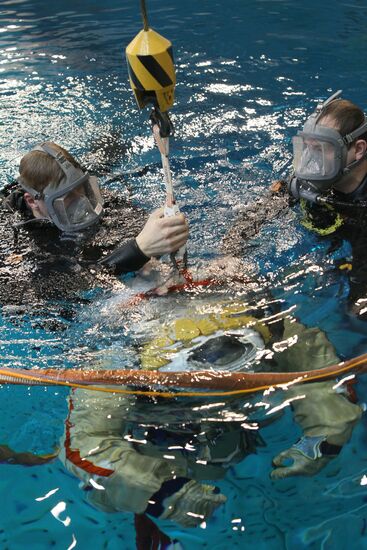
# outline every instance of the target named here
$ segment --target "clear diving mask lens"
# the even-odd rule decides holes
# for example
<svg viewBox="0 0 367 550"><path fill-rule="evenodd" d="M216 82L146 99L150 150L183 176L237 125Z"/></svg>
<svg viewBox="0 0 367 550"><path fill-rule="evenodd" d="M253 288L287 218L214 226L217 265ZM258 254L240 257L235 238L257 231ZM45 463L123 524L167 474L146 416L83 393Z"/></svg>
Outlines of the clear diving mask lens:
<svg viewBox="0 0 367 550"><path fill-rule="evenodd" d="M102 212L102 200L99 189L97 177L86 175L68 188L63 188L53 193L47 193L47 188L45 189L44 196L46 207L51 219L57 227L64 231L78 231L96 223L99 219Z"/></svg>
<svg viewBox="0 0 367 550"><path fill-rule="evenodd" d="M340 172L344 156L343 148L337 140L337 135L334 139L314 134L309 134L302 132L293 138L293 164L295 173L298 178L311 181L318 181L319 187L328 189Z"/></svg>

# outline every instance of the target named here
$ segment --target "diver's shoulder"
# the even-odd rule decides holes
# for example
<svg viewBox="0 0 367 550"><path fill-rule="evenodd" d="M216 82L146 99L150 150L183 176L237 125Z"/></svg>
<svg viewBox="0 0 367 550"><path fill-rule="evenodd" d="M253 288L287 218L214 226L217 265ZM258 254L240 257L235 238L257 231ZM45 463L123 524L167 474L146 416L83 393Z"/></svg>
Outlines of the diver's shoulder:
<svg viewBox="0 0 367 550"><path fill-rule="evenodd" d="M24 193L19 187L7 186L0 190L0 208L11 211L20 211L24 209Z"/></svg>

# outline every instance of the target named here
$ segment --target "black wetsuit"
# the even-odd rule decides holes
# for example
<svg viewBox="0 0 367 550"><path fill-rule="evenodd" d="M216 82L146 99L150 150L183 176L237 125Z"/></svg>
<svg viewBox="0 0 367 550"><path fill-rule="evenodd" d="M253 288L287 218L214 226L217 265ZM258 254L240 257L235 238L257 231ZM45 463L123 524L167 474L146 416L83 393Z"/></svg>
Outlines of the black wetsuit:
<svg viewBox="0 0 367 550"><path fill-rule="evenodd" d="M142 211L111 191L104 191L104 213L101 223L87 231L79 234L65 234L59 231L56 226L47 220L35 220L26 204L21 190L17 189L3 194L0 212L0 304L30 304L52 299L77 299L82 291L97 287L112 288L116 282L116 275L140 269L149 259L140 250L134 238L143 227L145 216Z"/></svg>
<svg viewBox="0 0 367 550"><path fill-rule="evenodd" d="M329 196L331 204L324 205L314 203L301 199L300 204L303 217L302 223L306 227L330 242L330 251L334 251L341 246L343 241L349 242L351 247L351 257L344 258L339 262L341 267L347 269L350 286L349 295L350 304L354 304L359 298L367 297L367 174L363 181L353 193L345 194L335 191L330 192ZM280 217L284 218L291 213L292 206L299 202L286 192L287 182L279 182L279 188L275 192L271 190L262 197L250 204L243 207L238 214L235 222L223 241L222 249L226 253L238 256L244 255L253 238L259 233L263 226Z"/></svg>
<svg viewBox="0 0 367 550"><path fill-rule="evenodd" d="M305 226L319 234L328 238L331 243L331 250L337 249L345 239L351 246L352 257L344 259L340 262L342 267L348 266L350 287L349 298L353 303L360 298L367 296L367 176L353 193L345 194L333 190L328 197L330 204L326 205L315 204L301 200L301 207L303 211Z"/></svg>
<svg viewBox="0 0 367 550"><path fill-rule="evenodd" d="M269 190L266 194L250 204L243 205L237 214L236 219L232 226L224 237L221 246L221 251L226 254L242 257L252 245L250 240L258 235L262 228L267 224L281 217L284 219L289 213L289 198L284 186L278 191Z"/></svg>

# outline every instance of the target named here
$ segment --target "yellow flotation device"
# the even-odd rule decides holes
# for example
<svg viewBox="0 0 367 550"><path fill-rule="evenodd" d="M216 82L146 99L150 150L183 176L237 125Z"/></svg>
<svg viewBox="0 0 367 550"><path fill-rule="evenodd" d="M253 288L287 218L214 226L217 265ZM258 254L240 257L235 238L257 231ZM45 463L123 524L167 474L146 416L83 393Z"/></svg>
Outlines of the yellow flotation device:
<svg viewBox="0 0 367 550"><path fill-rule="evenodd" d="M303 216L301 223L302 226L311 231L316 233L321 236L326 236L330 235L334 233L343 225L344 221L343 217L339 213L335 211L332 205L328 204L319 205L318 208L323 208L325 213L326 212L333 216L332 222L328 226L324 227L319 227L313 218L309 210L307 201L303 197L300 201L300 205Z"/></svg>

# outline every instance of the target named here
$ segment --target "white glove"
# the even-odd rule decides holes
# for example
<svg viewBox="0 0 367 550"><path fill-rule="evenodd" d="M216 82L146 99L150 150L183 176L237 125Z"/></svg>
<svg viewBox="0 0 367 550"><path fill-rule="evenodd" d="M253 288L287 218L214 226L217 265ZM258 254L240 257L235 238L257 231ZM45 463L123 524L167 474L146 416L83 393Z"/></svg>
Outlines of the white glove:
<svg viewBox="0 0 367 550"><path fill-rule="evenodd" d="M340 452L341 447L328 445L325 436L316 436L312 437L304 436L293 446L277 455L273 460L274 469L270 474L272 479L279 479L291 476L302 475L310 476L317 473L334 457ZM322 447L323 443L328 454L323 454Z"/></svg>
<svg viewBox="0 0 367 550"><path fill-rule="evenodd" d="M164 511L160 518L163 519L169 519L184 527L195 527L210 517L217 508L227 500L223 494L214 492L217 489L213 486L199 483L192 480L183 485L179 491L166 498L163 503L164 507Z"/></svg>

